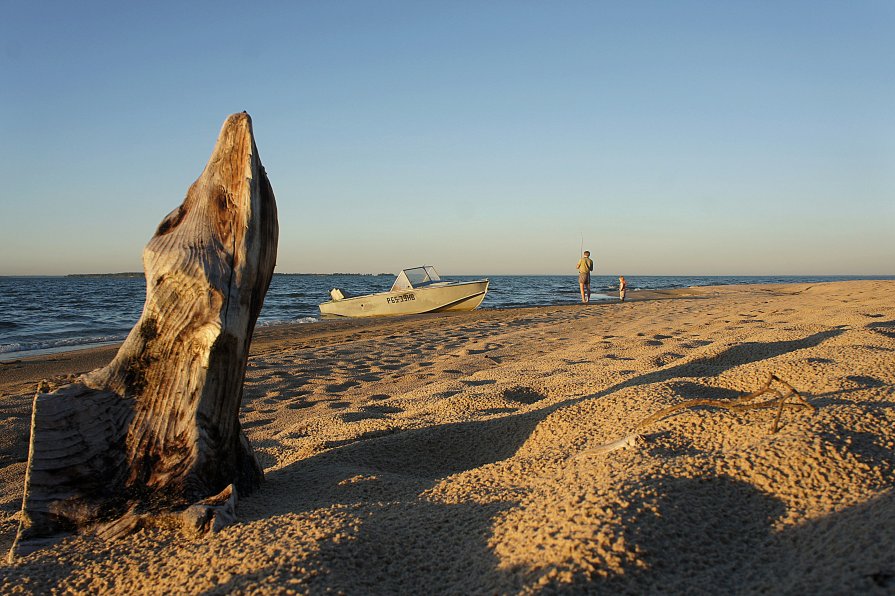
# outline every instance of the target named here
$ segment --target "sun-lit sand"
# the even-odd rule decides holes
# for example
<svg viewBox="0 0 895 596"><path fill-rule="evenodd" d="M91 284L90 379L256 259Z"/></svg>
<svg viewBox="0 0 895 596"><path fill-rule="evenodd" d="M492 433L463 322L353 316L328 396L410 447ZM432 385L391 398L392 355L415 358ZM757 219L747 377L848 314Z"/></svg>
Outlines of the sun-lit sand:
<svg viewBox="0 0 895 596"><path fill-rule="evenodd" d="M892 593L895 581L895 281L860 281L809 285L712 287L649 295L629 291L632 302L517 309L258 329L250 358L241 419L267 476L262 489L239 500L239 522L215 535L191 539L166 530L145 531L110 543L78 536L0 568L0 592L161 593L376 593L685 592ZM0 547L7 551L15 534L25 469L31 397L39 379L91 370L112 358L113 347L0 364ZM640 420L670 405L694 398L733 399L758 389L773 372L796 388L818 411L785 408L778 433L770 434L776 410L735 412L711 407L687 408L642 429L642 442L604 454L591 449L631 433Z"/></svg>

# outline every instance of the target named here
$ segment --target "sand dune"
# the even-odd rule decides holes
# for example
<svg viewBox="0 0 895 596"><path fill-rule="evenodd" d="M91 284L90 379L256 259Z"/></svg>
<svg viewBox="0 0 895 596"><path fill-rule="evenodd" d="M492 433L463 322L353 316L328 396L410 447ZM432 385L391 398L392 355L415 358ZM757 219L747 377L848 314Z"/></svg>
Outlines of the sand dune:
<svg viewBox="0 0 895 596"><path fill-rule="evenodd" d="M240 522L216 535L191 540L163 530L145 531L111 543L78 536L0 568L0 590L5 592L309 593L526 593L544 590L607 593L682 592L894 592L895 579L895 282L860 281L810 285L714 287L639 296L634 302L520 309L265 328L256 333L246 381L241 421L267 474L263 488L239 501ZM86 371L111 358L113 349L72 353L0 366L0 546L7 550L14 536L24 475L31 396L40 378ZM685 409L646 427L637 446L598 454L592 448L631 433L639 420L669 405L696 398L732 399L760 388L771 372L791 383L818 411L784 409L779 432L769 433L776 412L769 409L736 413L708 406Z"/></svg>

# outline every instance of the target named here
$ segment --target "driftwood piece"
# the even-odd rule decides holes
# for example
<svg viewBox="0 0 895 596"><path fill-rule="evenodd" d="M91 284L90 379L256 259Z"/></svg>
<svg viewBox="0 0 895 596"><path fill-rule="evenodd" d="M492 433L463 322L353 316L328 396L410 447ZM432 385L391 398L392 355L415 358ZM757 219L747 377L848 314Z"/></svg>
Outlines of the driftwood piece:
<svg viewBox="0 0 895 596"><path fill-rule="evenodd" d="M34 399L29 453L20 526L10 557L31 552L64 533L97 529L100 536L116 536L143 525L149 517L175 515L196 530L213 530L233 519L237 488L242 495L259 485L264 475L240 426L238 416L250 340L275 266L278 231L275 198L254 143L250 116L242 112L226 119L208 164L186 195L185 201L162 221L143 253L147 290L143 313L109 365L86 374L52 393L39 392Z"/></svg>
<svg viewBox="0 0 895 596"><path fill-rule="evenodd" d="M621 449L638 446L644 442L642 435L636 433L632 433L613 441L593 447L582 453L591 454L602 454L607 453Z"/></svg>

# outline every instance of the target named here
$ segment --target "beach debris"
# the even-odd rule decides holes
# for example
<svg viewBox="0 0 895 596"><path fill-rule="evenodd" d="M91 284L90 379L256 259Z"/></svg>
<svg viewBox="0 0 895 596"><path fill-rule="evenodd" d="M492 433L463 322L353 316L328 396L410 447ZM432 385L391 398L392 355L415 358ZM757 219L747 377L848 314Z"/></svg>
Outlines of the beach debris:
<svg viewBox="0 0 895 596"><path fill-rule="evenodd" d="M92 532L103 537L116 537L153 523L175 525L192 532L216 531L235 519L236 495L252 491L264 477L238 419L250 341L276 262L278 230L275 198L255 145L250 116L244 112L227 117L208 163L179 206L162 221L143 253L147 289L144 311L111 363L51 392L44 384L34 398L29 452L19 529L9 559L32 552L68 532Z"/></svg>
<svg viewBox="0 0 895 596"><path fill-rule="evenodd" d="M613 441L596 446L581 453L594 454L601 454L611 452L622 448L637 447L645 443L645 440L641 434L636 433L632 433Z"/></svg>
<svg viewBox="0 0 895 596"><path fill-rule="evenodd" d="M636 428L642 428L664 418L677 411L698 406L716 407L736 411L777 408L777 412L769 434L775 434L778 430L784 407L805 408L812 412L816 412L816 407L808 402L795 388L772 372L762 387L754 392L733 400L692 399L661 410L655 413L639 422ZM783 387L783 391L772 386L776 383ZM790 398L794 398L796 402L786 401ZM757 399L765 396L770 396L763 400Z"/></svg>
<svg viewBox="0 0 895 596"><path fill-rule="evenodd" d="M783 409L787 407L808 409L813 413L817 408L805 399L795 388L772 372L764 384L756 391L733 400L691 399L661 410L643 419L635 425L635 431L619 439L593 447L581 452L580 455L591 454L601 454L636 445L644 441L643 437L638 431L680 410L700 406L716 407L733 411L740 411L777 408L777 412L770 430L770 435L778 432Z"/></svg>

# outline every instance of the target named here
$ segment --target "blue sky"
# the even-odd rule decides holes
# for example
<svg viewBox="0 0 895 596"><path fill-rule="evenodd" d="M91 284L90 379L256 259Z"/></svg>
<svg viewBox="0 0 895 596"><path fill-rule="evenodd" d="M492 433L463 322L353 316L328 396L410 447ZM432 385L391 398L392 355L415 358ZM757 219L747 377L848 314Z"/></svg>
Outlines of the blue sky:
<svg viewBox="0 0 895 596"><path fill-rule="evenodd" d="M496 1L173 3L2 1L0 28L0 274L140 271L140 253L160 220L179 203L203 167L226 115L244 110L252 116L259 151L278 200L280 231L278 272L390 272L430 262L447 274L573 273L582 239L596 258L597 274L894 274L895 255L895 2L875 2L561 2Z"/></svg>

